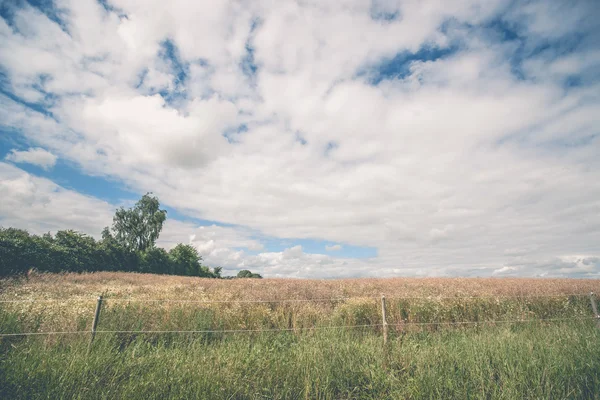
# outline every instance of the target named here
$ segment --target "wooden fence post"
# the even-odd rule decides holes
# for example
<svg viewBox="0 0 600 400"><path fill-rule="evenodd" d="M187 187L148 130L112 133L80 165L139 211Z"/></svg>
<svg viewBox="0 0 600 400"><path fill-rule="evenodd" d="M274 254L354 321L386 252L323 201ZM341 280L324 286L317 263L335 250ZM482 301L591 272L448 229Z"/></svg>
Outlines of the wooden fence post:
<svg viewBox="0 0 600 400"><path fill-rule="evenodd" d="M91 336L90 345L90 347L95 337L97 325L99 321L100 313L102 305L102 299L103 301L102 295L100 295L97 300L97 304L96 306L95 313L92 325Z"/></svg>
<svg viewBox="0 0 600 400"><path fill-rule="evenodd" d="M382 295L381 299L382 309L382 317L383 333L383 337L384 345L386 345L388 341L388 325L386 317L386 302L385 295Z"/></svg>
<svg viewBox="0 0 600 400"><path fill-rule="evenodd" d="M600 315L598 312L595 296L594 292L591 292L590 295L590 300L591 304L598 328L600 328Z"/></svg>

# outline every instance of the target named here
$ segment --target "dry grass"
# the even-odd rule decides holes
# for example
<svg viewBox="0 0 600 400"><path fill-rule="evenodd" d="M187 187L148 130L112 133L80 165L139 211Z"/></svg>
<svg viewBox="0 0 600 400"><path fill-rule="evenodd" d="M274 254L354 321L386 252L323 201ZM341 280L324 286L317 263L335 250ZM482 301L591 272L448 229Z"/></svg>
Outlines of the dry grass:
<svg viewBox="0 0 600 400"><path fill-rule="evenodd" d="M101 294L105 297L99 329L114 330L296 329L332 325L375 325L381 322L379 295L384 294L388 297L388 322L392 324L475 321L512 320L590 316L587 292L600 290L600 280L548 279L514 279L416 278L316 280L268 279L219 280L200 278L128 273L99 272L83 274L30 274L27 279L1 281L0 300L61 300L2 303L2 311L15 316L21 330L32 331L86 330L90 328L96 297ZM263 303L224 303L146 302L153 299L207 301L274 301ZM289 299L314 301L302 302L275 302ZM0 326L0 331L9 332L9 328ZM406 326L398 326L392 329L405 330ZM555 294L557 297L535 297Z"/></svg>
<svg viewBox="0 0 600 400"><path fill-rule="evenodd" d="M0 300L57 300L0 303L0 333L63 331L87 331L82 334L0 338L0 397L13 398L443 398L596 398L600 386L598 332L592 320L588 292L600 290L600 280L546 279L465 279L461 278L309 280L272 279L227 281L184 277L102 272L86 274L32 274L26 279L0 281ZM304 330L300 328L381 324L380 294L388 296L388 320L391 324L389 348L381 346L381 327ZM290 329L296 332L270 332L235 334L210 333L134 334L109 332L133 330L221 330L225 329ZM89 331L98 294L105 296L96 340L89 353ZM152 299L205 301L303 299L308 302L216 303L139 301ZM552 318L584 318L588 320L497 324L489 321L525 321ZM448 322L477 321L477 325L452 325Z"/></svg>
<svg viewBox="0 0 600 400"><path fill-rule="evenodd" d="M600 280L521 278L404 278L323 280L267 279L218 280L202 278L162 275L112 272L96 272L98 273L30 274L28 279L21 281L8 280L0 281L0 299L64 299L85 298L92 299L101 294L108 298L216 300L266 300L289 299L324 299L346 297L372 297L384 294L390 297L412 296L416 297L511 296L520 296L585 294L600 291Z"/></svg>

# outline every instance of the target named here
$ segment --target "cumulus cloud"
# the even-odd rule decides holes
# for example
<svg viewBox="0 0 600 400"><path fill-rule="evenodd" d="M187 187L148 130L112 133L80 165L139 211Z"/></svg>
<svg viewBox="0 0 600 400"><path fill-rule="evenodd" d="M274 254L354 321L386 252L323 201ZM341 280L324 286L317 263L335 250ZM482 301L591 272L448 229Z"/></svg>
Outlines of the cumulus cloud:
<svg viewBox="0 0 600 400"><path fill-rule="evenodd" d="M52 168L56 163L57 157L53 154L41 148L30 148L25 151L19 151L15 149L11 150L9 154L5 158L6 160L15 162L16 163L27 163L39 166L46 170Z"/></svg>
<svg viewBox="0 0 600 400"><path fill-rule="evenodd" d="M493 271L492 275L501 275L514 274L514 271L518 271L516 267L505 266L503 267Z"/></svg>
<svg viewBox="0 0 600 400"><path fill-rule="evenodd" d="M338 244L334 244L336 245L326 245L325 248L328 251L338 251L342 249L342 246Z"/></svg>
<svg viewBox="0 0 600 400"><path fill-rule="evenodd" d="M215 251L226 249L238 248L253 251L258 251L264 249L259 233L242 227L227 227L214 225L200 225L189 222L184 222L172 219L168 219L162 231L159 243L168 248L178 243L187 242L197 247L203 256L208 257Z"/></svg>
<svg viewBox="0 0 600 400"><path fill-rule="evenodd" d="M250 265L277 276L308 276L405 275L483 275L513 273L522 275L584 273L582 267L553 268L575 253L597 258L600 239L600 112L600 61L596 44L598 11L591 1L565 5L558 1L411 1L224 1L215 2L114 0L101 4L92 0L60 0L58 18L50 18L41 10L26 4L11 6L10 18L0 20L0 58L10 96L0 95L0 119L4 128L80 167L83 172L119 181L140 192L153 191L163 202L192 217L218 221L222 226L200 228L183 222L164 227L171 239L194 243L206 259L236 268ZM327 243L376 247L379 255L373 260L350 260L306 253L300 247L274 253L263 247L260 236L292 239L315 238Z"/></svg>
<svg viewBox="0 0 600 400"><path fill-rule="evenodd" d="M0 196L2 200L2 206L0 210L0 226L7 227L11 226L27 229L32 233L39 234L65 229L73 229L99 237L103 227L110 224L115 207L107 202L66 189L47 179L37 177L9 164L0 162Z"/></svg>

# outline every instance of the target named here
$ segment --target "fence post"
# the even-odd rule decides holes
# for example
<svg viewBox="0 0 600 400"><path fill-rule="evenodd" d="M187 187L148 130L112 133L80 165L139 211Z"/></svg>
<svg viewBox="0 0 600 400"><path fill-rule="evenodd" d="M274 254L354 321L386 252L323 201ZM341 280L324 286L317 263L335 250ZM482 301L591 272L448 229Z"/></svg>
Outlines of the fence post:
<svg viewBox="0 0 600 400"><path fill-rule="evenodd" d="M595 296L594 292L591 292L590 295L590 300L591 304L598 328L600 328L600 315L597 308Z"/></svg>
<svg viewBox="0 0 600 400"><path fill-rule="evenodd" d="M96 306L95 313L92 325L91 336L90 345L90 347L95 337L97 325L99 321L100 313L102 305L102 295L100 295L97 300L97 304Z"/></svg>
<svg viewBox="0 0 600 400"><path fill-rule="evenodd" d="M382 295L381 299L382 311L382 319L383 333L383 337L384 345L386 345L388 341L388 325L386 317L386 302L385 295Z"/></svg>

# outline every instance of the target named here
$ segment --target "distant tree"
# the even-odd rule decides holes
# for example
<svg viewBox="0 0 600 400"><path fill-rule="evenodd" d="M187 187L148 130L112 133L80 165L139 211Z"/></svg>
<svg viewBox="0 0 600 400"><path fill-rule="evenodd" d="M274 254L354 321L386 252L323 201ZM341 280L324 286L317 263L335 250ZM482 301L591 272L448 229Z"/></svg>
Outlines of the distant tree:
<svg viewBox="0 0 600 400"><path fill-rule="evenodd" d="M140 253L140 272L162 274L169 274L173 269L173 261L165 249L158 247L151 247Z"/></svg>
<svg viewBox="0 0 600 400"><path fill-rule="evenodd" d="M262 278L262 276L260 274L256 273L252 273L251 271L247 270L242 270L238 272L237 277L238 278Z"/></svg>
<svg viewBox="0 0 600 400"><path fill-rule="evenodd" d="M114 238L108 226L104 228L101 234L101 236L103 241L114 240Z"/></svg>
<svg viewBox="0 0 600 400"><path fill-rule="evenodd" d="M32 239L28 232L24 230L13 228L0 228L0 276L4 276L25 274L29 268L35 267L37 257L37 253Z"/></svg>
<svg viewBox="0 0 600 400"><path fill-rule="evenodd" d="M199 254L196 248L188 244L182 244L180 243L168 252L172 263L172 274L194 276L202 276L206 277L210 276L210 272L207 267L202 267L201 262L202 258Z"/></svg>
<svg viewBox="0 0 600 400"><path fill-rule="evenodd" d="M102 232L102 240L98 244L98 249L100 253L100 261L103 270L112 271L137 271L139 263L139 254L126 248L117 241L111 233L108 227L105 227Z"/></svg>
<svg viewBox="0 0 600 400"><path fill-rule="evenodd" d="M218 266L213 268L213 273L214 277L219 279L223 277L221 275L222 271L222 267Z"/></svg>
<svg viewBox="0 0 600 400"><path fill-rule="evenodd" d="M112 229L118 242L128 250L137 251L143 251L149 248L153 247L160 234L164 222L167 214L166 210L161 210L158 198L151 195L151 193L147 193L137 202L133 208L127 209L121 208L117 210L113 219L113 225Z"/></svg>
<svg viewBox="0 0 600 400"><path fill-rule="evenodd" d="M55 265L52 266L51 270L65 270L77 272L90 271L97 271L102 269L102 264L95 239L82 233L72 230L63 230L56 233L53 240L49 240L48 235L44 240L50 245L47 249L50 253L49 258L53 260ZM43 265L41 267L45 269Z"/></svg>
<svg viewBox="0 0 600 400"><path fill-rule="evenodd" d="M101 266L97 243L93 238L72 230L58 231L54 237L48 233L41 236L31 235L23 230L10 228L8 229L0 229L0 275L12 275L25 273L31 268L43 271L53 272L68 271L78 272L100 270Z"/></svg>
<svg viewBox="0 0 600 400"><path fill-rule="evenodd" d="M238 272L237 277L238 278L248 278L252 274L251 271L247 270L242 270Z"/></svg>

